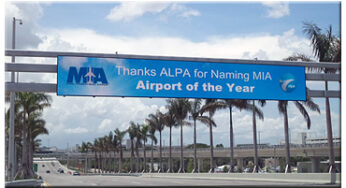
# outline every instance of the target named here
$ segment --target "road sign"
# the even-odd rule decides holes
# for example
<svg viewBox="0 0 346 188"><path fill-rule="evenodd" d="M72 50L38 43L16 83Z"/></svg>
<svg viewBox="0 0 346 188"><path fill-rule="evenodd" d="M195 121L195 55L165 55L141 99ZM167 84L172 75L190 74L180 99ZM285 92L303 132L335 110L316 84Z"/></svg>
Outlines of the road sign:
<svg viewBox="0 0 346 188"><path fill-rule="evenodd" d="M38 164L36 163L34 163L33 168L34 168L34 172L37 172L38 170Z"/></svg>
<svg viewBox="0 0 346 188"><path fill-rule="evenodd" d="M58 73L57 94L61 96L108 96L131 97L153 97L176 98L209 98L232 99L253 99L276 100L306 100L305 67L290 66L247 64L208 62L164 60L132 59L106 58L63 56L58 56Z"/></svg>

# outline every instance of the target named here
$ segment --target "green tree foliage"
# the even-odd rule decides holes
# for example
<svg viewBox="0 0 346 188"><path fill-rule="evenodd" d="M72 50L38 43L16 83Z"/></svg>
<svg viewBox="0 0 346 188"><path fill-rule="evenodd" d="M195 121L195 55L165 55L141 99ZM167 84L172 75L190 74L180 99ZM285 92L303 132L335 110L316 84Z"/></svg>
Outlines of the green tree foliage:
<svg viewBox="0 0 346 188"><path fill-rule="evenodd" d="M188 158L188 160L186 170L187 172L191 172L194 168L194 163L193 165L194 161L192 158Z"/></svg>
<svg viewBox="0 0 346 188"><path fill-rule="evenodd" d="M321 29L312 23L304 23L303 31L309 38L313 47L313 51L319 62L328 62L341 63L341 44L340 33L338 37L333 35L332 31L332 27L330 26L326 33L323 33ZM335 164L335 160L333 142L332 125L331 120L331 116L329 99L327 96L325 101L326 111L326 119L327 133L329 148L329 155L330 171L334 173L336 169ZM329 68L324 68L317 71L322 71L326 73L331 74L335 73L341 69ZM328 91L328 83L329 82L325 81L325 90Z"/></svg>
<svg viewBox="0 0 346 188"><path fill-rule="evenodd" d="M196 143L196 148L209 148L210 146L206 144L202 143ZM189 144L191 145L187 145L185 148L189 149L193 149L194 148L194 144Z"/></svg>
<svg viewBox="0 0 346 188"><path fill-rule="evenodd" d="M176 119L177 123L180 127L180 141L181 145L180 159L180 167L178 171L180 173L184 173L185 171L183 156L183 126L185 125L189 125L189 123L185 121L186 118L190 109L190 104L188 100L189 99L182 98L178 98L180 99L168 99L167 102L167 109L171 110L173 113Z"/></svg>
<svg viewBox="0 0 346 188"><path fill-rule="evenodd" d="M26 179L34 177L33 164L33 153L35 148L39 142L35 139L40 135L44 134L48 134L48 130L45 127L45 122L42 118L42 111L46 108L50 106L51 101L51 97L42 93L20 92L16 93L15 100L15 136L17 139L22 141L21 150L21 166L17 173L15 178L20 179ZM7 127L6 131L9 131L9 114L6 121ZM7 132L6 135L10 135Z"/></svg>

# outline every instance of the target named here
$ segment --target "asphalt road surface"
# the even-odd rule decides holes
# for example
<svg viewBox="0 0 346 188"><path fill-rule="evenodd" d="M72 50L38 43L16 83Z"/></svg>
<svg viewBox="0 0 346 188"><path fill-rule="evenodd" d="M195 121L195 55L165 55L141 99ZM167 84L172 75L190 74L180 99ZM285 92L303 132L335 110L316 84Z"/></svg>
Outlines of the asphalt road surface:
<svg viewBox="0 0 346 188"><path fill-rule="evenodd" d="M85 176L74 176L67 173L67 169L63 166L61 166L59 162L55 161L35 161L38 165L38 173L44 181L46 186L117 186L121 187L130 186L134 187L141 186L148 186L146 187L155 186L254 186L267 187L276 186L309 187L309 185L305 184L281 182L256 181L230 180L195 179L167 178L155 178L136 176L103 176L99 175ZM65 173L61 174L56 171L60 168L64 169ZM45 172L49 169L50 173ZM44 165L45 167L41 166Z"/></svg>

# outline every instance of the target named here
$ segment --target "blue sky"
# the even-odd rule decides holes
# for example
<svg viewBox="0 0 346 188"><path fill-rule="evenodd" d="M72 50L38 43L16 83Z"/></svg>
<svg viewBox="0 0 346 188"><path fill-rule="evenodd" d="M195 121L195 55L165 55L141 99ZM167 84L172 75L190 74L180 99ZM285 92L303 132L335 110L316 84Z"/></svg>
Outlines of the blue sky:
<svg viewBox="0 0 346 188"><path fill-rule="evenodd" d="M22 49L49 51L89 52L131 54L242 59L281 60L295 53L303 53L314 59L309 40L302 31L304 21L315 23L324 31L331 25L335 35L339 35L340 27L340 2L249 2L245 3L237 2L174 2L162 1L158 3L105 2L101 3L95 2L18 2L6 1L5 6L5 47L10 49L12 17L21 18L24 24L17 27L17 48ZM52 106L43 112L51 135L41 137L43 145L57 146L63 149L67 144L72 145L79 144L83 141L93 141L95 137L103 136L115 128L126 129L131 120L142 123L149 114L159 110L165 111L165 99L84 97L62 97L50 94L53 99ZM289 108L289 123L293 141L300 132L307 132L309 137L326 137L324 99L315 98L315 102L320 105L321 114L309 111L312 119L312 128L308 131L303 118L292 104ZM265 121L258 121L258 129L261 133L261 143L270 143L275 144L283 140L283 119L277 110L277 103L270 100L264 109ZM252 136L251 113L236 110L233 115L236 144L252 143ZM219 112L214 116L218 127L214 129L214 143L229 146L228 140L229 113L225 110ZM41 82L56 83L56 74L28 74L22 73L19 80L23 82ZM331 99L332 119L334 135L340 136L340 99ZM205 125L198 124L198 142L209 143L208 130ZM56 60L52 59L16 58L17 62L56 64ZM187 126L184 130L184 144L192 144L192 128ZM308 82L307 87L314 89L323 89L323 82ZM179 144L179 129L174 129L173 134L173 145ZM331 89L339 89L338 83L331 83ZM164 130L165 143L168 144L168 131ZM9 74L5 74L5 80L9 81Z"/></svg>
<svg viewBox="0 0 346 188"><path fill-rule="evenodd" d="M289 4L289 15L283 16L279 18L274 18L268 17L268 7L258 2L250 2L246 3L234 2L221 2L217 3L205 2L187 2L180 4L198 11L201 15L187 18L172 14L167 16L164 9L161 13L147 13L130 21L111 21L105 18L112 7L119 6L119 3L112 3L108 2L100 3L91 2L83 3L64 3L55 3L44 6L44 16L39 20L39 24L48 27L71 28L92 28L98 33L110 35L143 36L153 35L172 36L187 38L193 41L202 41L211 36L216 35L244 35L261 33L280 34L290 29L294 28L297 32L297 36L303 36L302 29L303 22L310 22L318 24L319 27L326 28L332 25L336 34L340 32L340 13L339 9L340 5L338 2L293 2Z"/></svg>

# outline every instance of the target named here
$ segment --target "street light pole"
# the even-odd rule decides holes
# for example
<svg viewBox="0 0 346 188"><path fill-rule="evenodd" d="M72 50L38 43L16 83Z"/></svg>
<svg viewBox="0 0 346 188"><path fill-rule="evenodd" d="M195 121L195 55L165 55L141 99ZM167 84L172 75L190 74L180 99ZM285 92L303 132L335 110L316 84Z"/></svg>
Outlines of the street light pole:
<svg viewBox="0 0 346 188"><path fill-rule="evenodd" d="M15 157L15 153L14 134L14 108L15 92L10 92L10 129L9 140L8 159L8 177L10 181L12 181L15 175L15 162L16 164ZM16 19L14 16L13 19L12 38L12 49L15 49L15 25L16 21L19 21L20 24L22 24L22 20L20 19ZM11 82L14 83L15 79L15 73L13 72L11 72ZM15 56L12 56L11 61L13 63L15 63Z"/></svg>
<svg viewBox="0 0 346 188"><path fill-rule="evenodd" d="M12 37L12 49L15 49L15 41L16 25L16 21L19 21L20 26L21 25L23 24L22 19L16 19L14 16L13 18L13 22ZM15 60L15 56L12 56L12 61L14 64ZM17 72L17 83L19 79L19 72Z"/></svg>

